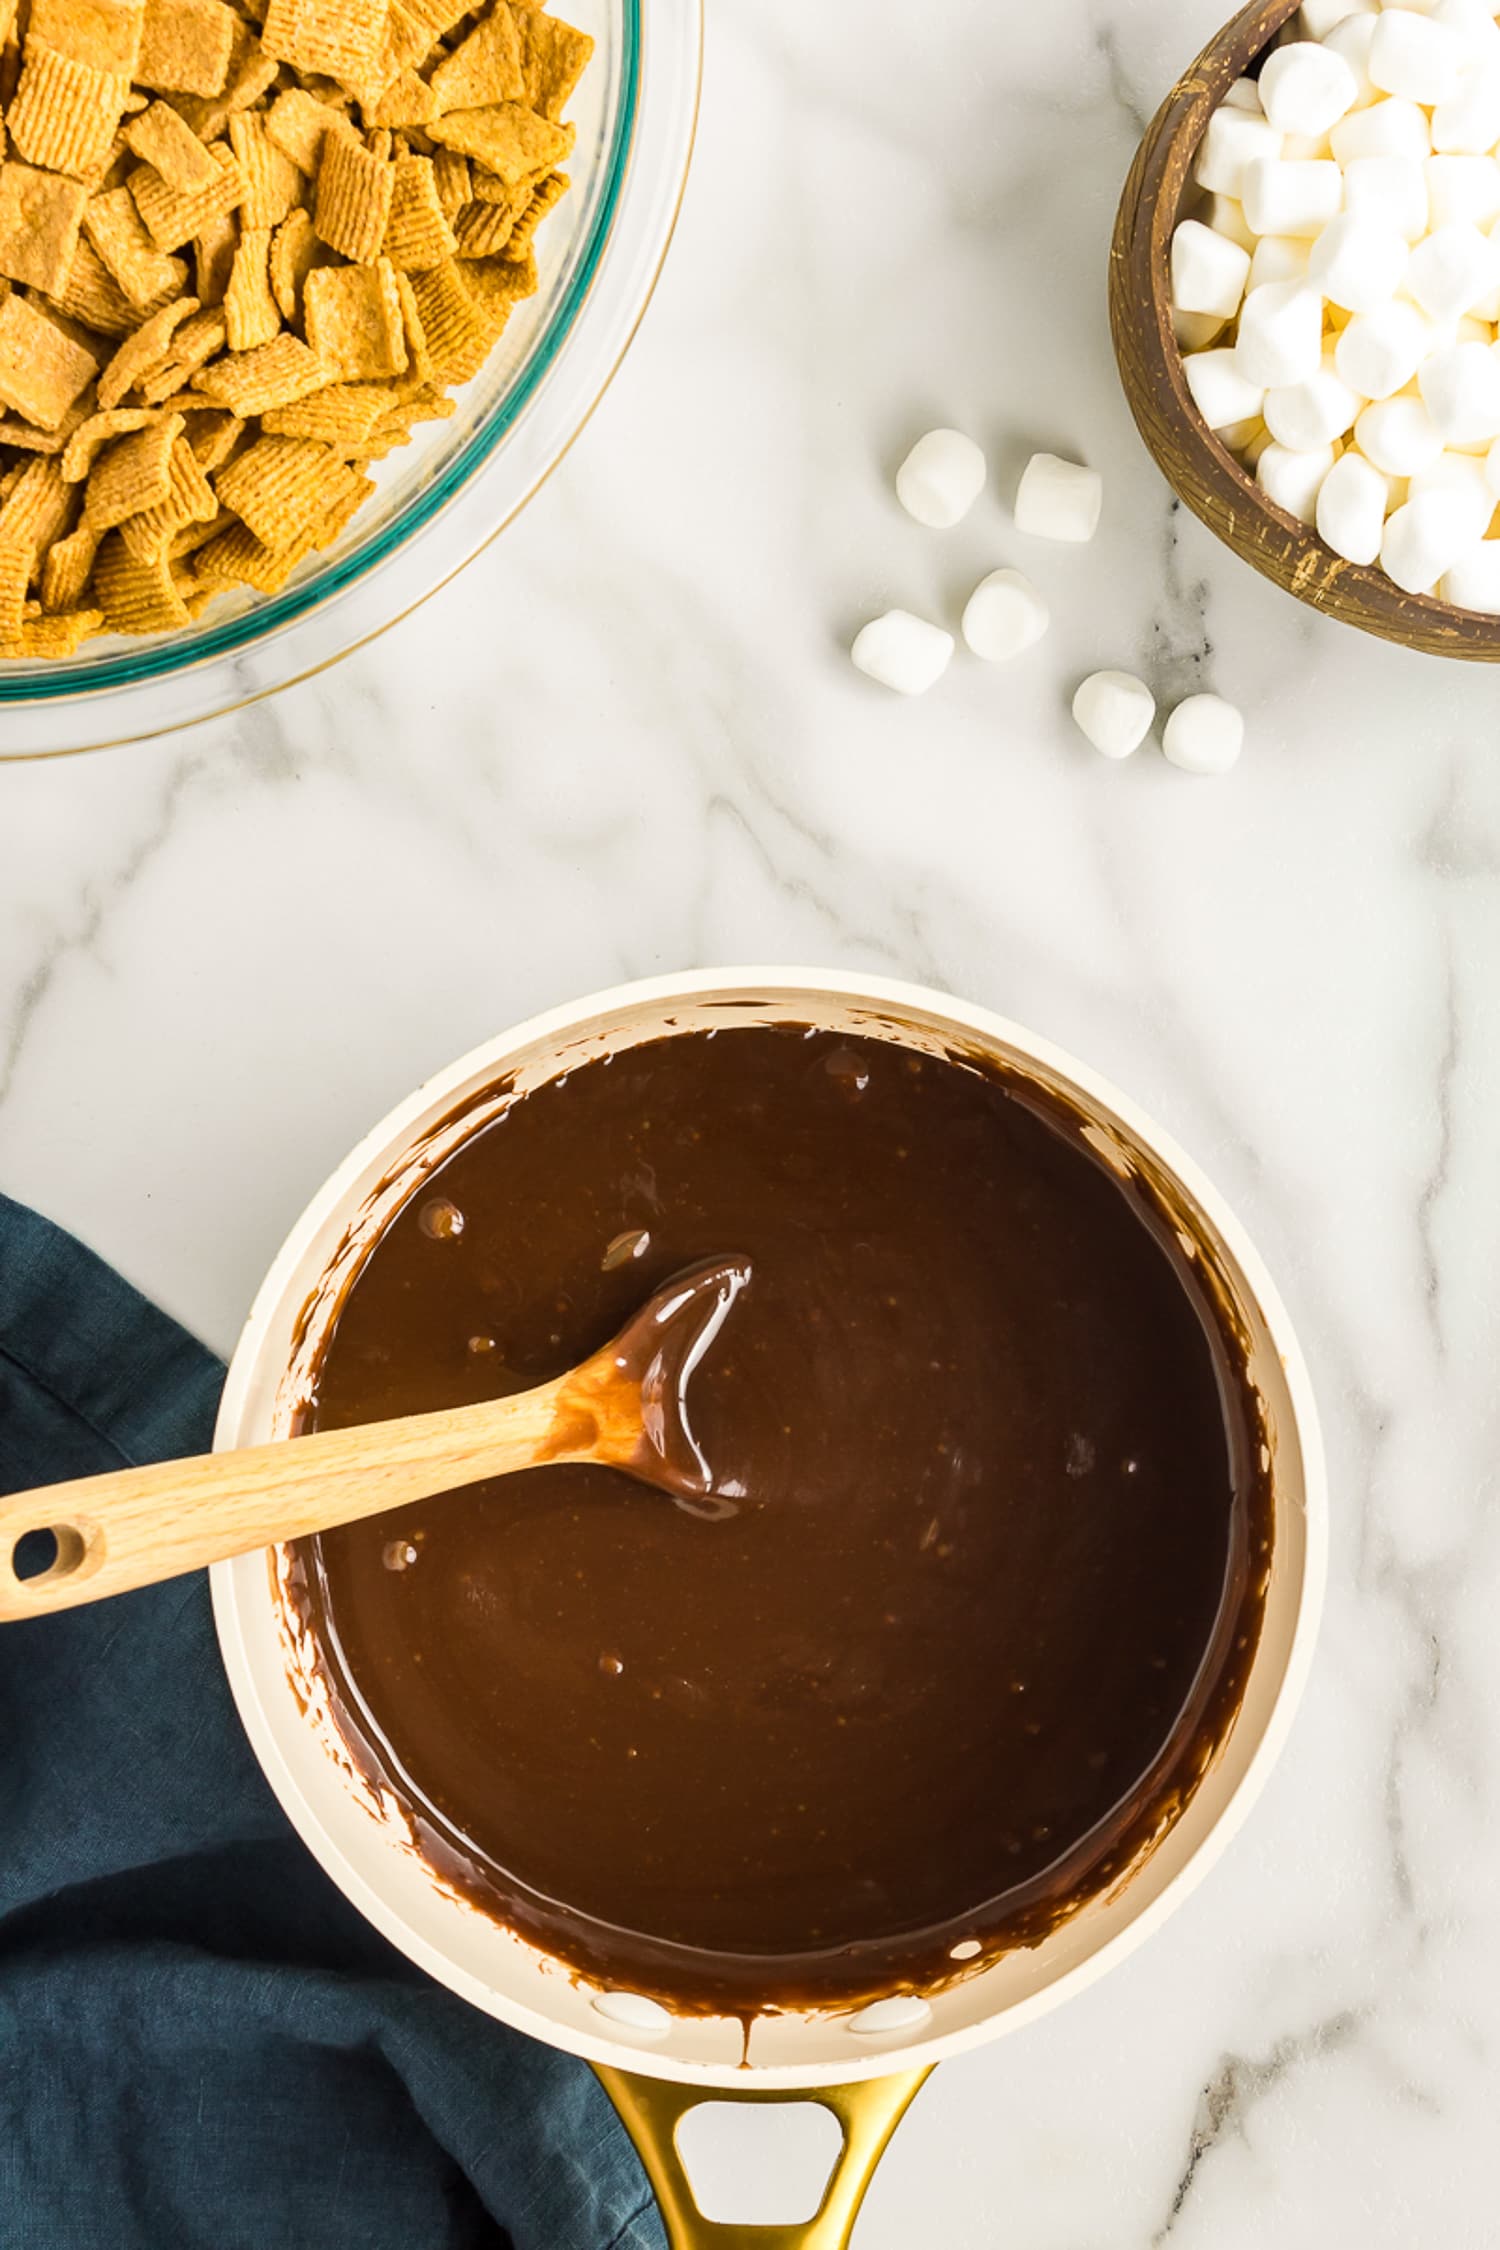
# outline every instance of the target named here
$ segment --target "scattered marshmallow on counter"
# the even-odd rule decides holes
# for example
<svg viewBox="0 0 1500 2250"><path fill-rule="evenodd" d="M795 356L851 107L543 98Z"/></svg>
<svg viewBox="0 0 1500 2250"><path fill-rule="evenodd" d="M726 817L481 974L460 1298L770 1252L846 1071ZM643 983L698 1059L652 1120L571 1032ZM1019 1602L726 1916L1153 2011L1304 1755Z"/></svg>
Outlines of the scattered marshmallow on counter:
<svg viewBox="0 0 1500 2250"><path fill-rule="evenodd" d="M857 635L850 651L855 668L880 684L910 697L927 692L946 671L956 645L950 633L897 607L865 625Z"/></svg>
<svg viewBox="0 0 1500 2250"><path fill-rule="evenodd" d="M1065 543L1089 543L1097 530L1103 503L1103 481L1096 471L1048 453L1038 453L1030 459L1021 479L1014 508L1015 525L1021 532Z"/></svg>
<svg viewBox="0 0 1500 2250"><path fill-rule="evenodd" d="M1359 404L1325 359L1300 385L1277 393L1246 385L1242 375L1226 376L1223 397L1248 411L1223 425L1242 451L1257 451L1274 486L1291 493L1293 479L1307 480L1307 455L1275 442L1271 422L1289 435L1352 424ZM951 633L903 609L894 608L864 625L849 652L855 668L880 684L909 697L926 693L946 672L956 646ZM1014 512L1017 529L1068 544L1092 540L1102 510L1103 482L1097 472L1049 453L1033 454L1020 480ZM960 521L984 485L986 468L980 449L958 433L941 429L918 441L897 475L898 493L910 513L937 529ZM1040 641L1050 628L1050 607L1035 585L1018 569L994 569L975 587L964 608L960 627L969 650L988 663L1009 661ZM1156 716L1155 696L1141 679L1122 671L1102 670L1082 680L1073 697L1072 714L1082 734L1103 755L1118 762L1132 755L1148 736ZM1226 772L1239 754L1245 728L1240 713L1213 695L1200 695L1179 706L1167 722L1162 744L1169 761L1198 773ZM1493 459L1464 459L1469 485L1488 493L1491 473L1500 485L1499 443ZM1457 510L1463 501L1449 479L1434 485L1427 512ZM1386 480L1368 467L1381 501L1374 523L1376 548L1384 527ZM1210 361L1235 357L1228 352L1189 359L1189 380ZM1221 287L1222 266L1205 268L1211 287ZM1196 251L1190 238L1182 257L1189 265ZM1237 276L1240 287L1250 266L1247 255Z"/></svg>
<svg viewBox="0 0 1500 2250"><path fill-rule="evenodd" d="M1075 694L1071 710L1078 726L1093 747L1109 759L1122 760L1132 754L1146 738L1155 717L1155 701L1148 687L1135 676L1119 671L1100 671L1083 680Z"/></svg>
<svg viewBox="0 0 1500 2250"><path fill-rule="evenodd" d="M1188 698L1171 712L1163 729L1162 751L1170 763L1189 773L1217 776L1229 772L1243 748L1245 725L1241 711L1216 695L1203 693Z"/></svg>
<svg viewBox="0 0 1500 2250"><path fill-rule="evenodd" d="M965 641L974 654L989 662L1009 661L1042 638L1051 622L1048 605L1032 583L1019 571L1006 568L991 572L975 589L964 609L961 628Z"/></svg>
<svg viewBox="0 0 1500 2250"><path fill-rule="evenodd" d="M934 529L950 529L964 518L980 494L986 479L985 457L979 446L964 434L950 429L938 429L925 434L912 448L896 474L896 491L902 506L920 523Z"/></svg>
<svg viewBox="0 0 1500 2250"><path fill-rule="evenodd" d="M1186 203L1171 245L1171 296L1187 386L1199 412L1277 506L1307 525L1345 562L1381 569L1405 591L1496 610L1500 571L1500 0L1305 0L1295 21L1210 117L1194 164L1197 204Z"/></svg>

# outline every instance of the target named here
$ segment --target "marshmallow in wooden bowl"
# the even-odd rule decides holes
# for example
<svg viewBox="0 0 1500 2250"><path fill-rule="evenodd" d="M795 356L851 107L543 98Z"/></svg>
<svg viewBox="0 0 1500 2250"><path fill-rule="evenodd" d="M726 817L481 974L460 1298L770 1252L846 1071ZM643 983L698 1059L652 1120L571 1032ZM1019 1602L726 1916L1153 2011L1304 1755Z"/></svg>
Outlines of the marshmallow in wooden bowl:
<svg viewBox="0 0 1500 2250"><path fill-rule="evenodd" d="M1430 7L1306 0L1297 18L1209 119L1194 167L1200 206L1177 223L1170 250L1171 301L1188 389L1201 415L1273 500L1349 563L1379 567L1401 590L1500 615L1500 480L1488 467L1500 439L1500 29L1485 0L1434 0Z"/></svg>

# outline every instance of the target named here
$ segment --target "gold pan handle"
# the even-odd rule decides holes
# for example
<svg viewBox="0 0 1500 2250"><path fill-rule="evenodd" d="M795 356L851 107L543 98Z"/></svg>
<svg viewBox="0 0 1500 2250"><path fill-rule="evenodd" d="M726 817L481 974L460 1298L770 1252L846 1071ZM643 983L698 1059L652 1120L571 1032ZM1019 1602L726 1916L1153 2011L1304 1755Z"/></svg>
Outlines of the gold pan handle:
<svg viewBox="0 0 1500 2250"><path fill-rule="evenodd" d="M602 2067L597 2072L641 2156L664 2221L670 2250L848 2250L855 2220L872 2176L901 2118L928 2075L926 2068L866 2081L794 2092L704 2089ZM704 2103L720 2101L787 2105L811 2102L830 2110L842 2127L843 2145L814 2218L797 2224L764 2226L708 2220L699 2210L677 2147L677 2130L684 2117Z"/></svg>

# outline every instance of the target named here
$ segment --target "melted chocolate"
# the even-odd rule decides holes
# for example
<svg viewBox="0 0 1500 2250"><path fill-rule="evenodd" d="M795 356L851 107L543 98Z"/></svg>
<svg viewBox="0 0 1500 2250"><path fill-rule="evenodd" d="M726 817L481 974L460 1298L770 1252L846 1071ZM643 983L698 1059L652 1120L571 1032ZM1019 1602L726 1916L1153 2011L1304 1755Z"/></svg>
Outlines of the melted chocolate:
<svg viewBox="0 0 1500 2250"><path fill-rule="evenodd" d="M557 1464L302 1542L293 1581L351 1747L396 1792L432 1865L484 1908L578 1970L689 2007L743 2012L934 1984L1047 1932L1132 1863L1174 1817L1233 1721L1258 1636L1272 1530L1259 1417L1229 1325L1150 1189L1112 1174L1085 1144L1075 1115L1021 1080L873 1041L794 1029L734 1029L657 1040L529 1094L459 1147L386 1228L355 1277L326 1348L306 1426L333 1427L529 1388L596 1350L676 1268L711 1255L754 1270L691 1380L692 1429L733 1512L708 1521L606 1469Z"/></svg>

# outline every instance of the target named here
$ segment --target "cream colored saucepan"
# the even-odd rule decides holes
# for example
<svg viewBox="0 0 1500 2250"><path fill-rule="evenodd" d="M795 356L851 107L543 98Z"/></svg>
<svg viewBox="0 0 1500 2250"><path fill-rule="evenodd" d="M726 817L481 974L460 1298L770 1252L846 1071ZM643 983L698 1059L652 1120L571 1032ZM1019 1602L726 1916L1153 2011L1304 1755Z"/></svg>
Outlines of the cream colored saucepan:
<svg viewBox="0 0 1500 2250"><path fill-rule="evenodd" d="M215 1437L218 1448L250 1446L287 1434L342 1291L383 1224L450 1149L514 1098L589 1059L689 1029L788 1022L871 1036L925 1052L992 1056L1073 1102L1106 1162L1148 1174L1234 1306L1263 1401L1274 1475L1274 1561L1261 1641L1242 1708L1226 1743L1176 1824L1128 1874L1051 1937L925 1999L903 1995L856 2010L770 2015L753 2021L747 2047L740 2021L674 2014L641 1997L583 1982L446 1890L417 1854L394 1806L372 1793L340 1746L283 1599L284 1550L271 1550L215 1565L212 1586L223 1656L242 1718L267 1777L306 1844L354 1904L417 1964L482 2010L590 2062L600 2073L645 2159L675 2250L843 2250L880 2152L923 2078L938 2060L1030 2022L1121 1960L1189 1893L1237 1829L1282 1746L1310 1661L1325 1572L1326 1504L1318 1428L1306 1371L1283 1308L1247 1239L1198 1170L1120 1095L1041 1040L986 1012L906 985L778 970L693 975L632 985L534 1019L468 1056L401 1105L339 1168L294 1227L257 1298L230 1369ZM676 2147L678 2121L705 2097L768 2101L814 2098L838 2118L845 2142L816 2218L791 2228L727 2225L700 2215Z"/></svg>

